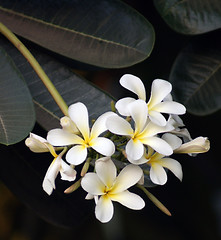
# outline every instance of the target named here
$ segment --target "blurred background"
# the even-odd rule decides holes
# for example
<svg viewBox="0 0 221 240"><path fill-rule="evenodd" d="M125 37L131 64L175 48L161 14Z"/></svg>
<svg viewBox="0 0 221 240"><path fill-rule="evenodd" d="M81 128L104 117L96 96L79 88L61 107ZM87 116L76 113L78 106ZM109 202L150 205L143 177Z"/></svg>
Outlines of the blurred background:
<svg viewBox="0 0 221 240"><path fill-rule="evenodd" d="M221 158L219 153L221 112L202 117L192 115L188 113L182 118L193 138L200 136L208 137L211 143L211 148L208 153L200 154L194 158L187 155L177 156L177 160L182 164L184 176L182 184L170 172L166 185L154 188L149 190L173 213L171 217L167 216L154 206L144 194L138 190L134 189L145 199L146 207L140 211L133 211L115 203L115 211L114 218L107 224L102 224L97 221L92 211L85 220L80 222L76 227L68 228L63 228L52 224L42 219L34 209L31 209L24 204L5 186L3 182L0 182L0 240L47 240L92 239L107 240L134 239L165 240L206 239L217 240L221 238ZM144 82L149 94L151 82L157 78L168 79L172 65L179 51L183 49L192 37L179 34L171 30L161 18L151 2L146 6L146 1L126 0L125 2L134 8L148 19L155 28L156 36L156 42L151 56L146 60L129 68L119 69L107 69L91 68L88 72L83 65L74 70L78 73L118 99L130 93L119 86L119 78L125 73L131 73L141 78ZM36 124L35 131L42 131L40 127ZM24 142L18 144L21 148ZM216 34L221 34L219 29Z"/></svg>

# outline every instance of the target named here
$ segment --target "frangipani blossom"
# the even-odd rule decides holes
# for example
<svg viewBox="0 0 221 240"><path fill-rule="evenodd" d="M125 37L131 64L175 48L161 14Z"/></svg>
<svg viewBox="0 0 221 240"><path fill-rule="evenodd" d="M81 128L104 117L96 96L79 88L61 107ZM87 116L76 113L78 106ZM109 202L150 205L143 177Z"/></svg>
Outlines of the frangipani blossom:
<svg viewBox="0 0 221 240"><path fill-rule="evenodd" d="M122 118L116 115L111 116L106 120L107 127L111 132L119 135L128 136L130 139L126 146L126 154L130 159L137 160L141 158L144 153L144 145L150 146L156 151L162 154L166 155L170 155L174 152L171 147L167 142L160 138L156 136L157 134L173 130L174 128L172 125L168 124L165 126L159 126L148 120L147 116L148 112L147 106L144 101L139 99L131 103L128 107L128 111L133 120L135 125L135 129L132 128L129 122Z"/></svg>
<svg viewBox="0 0 221 240"><path fill-rule="evenodd" d="M140 167L131 164L126 166L117 177L117 171L115 165L109 157L103 157L105 158L98 159L95 164L95 169L96 173L88 173L82 178L81 185L84 190L88 192L87 199L91 199L93 195L95 199L96 204L95 211L96 218L103 223L110 221L113 216L114 210L112 201L116 201L127 207L131 209L138 210L142 209L145 205L145 203L141 197L127 190L129 188L137 183L141 179L143 172Z"/></svg>
<svg viewBox="0 0 221 240"><path fill-rule="evenodd" d="M166 126L167 122L165 118L161 113L174 114L180 115L185 113L186 111L185 107L181 104L171 100L165 98L170 94L172 89L172 85L167 81L159 79L155 79L152 84L151 91L151 95L149 101L147 102L148 108L148 115L151 121L161 126ZM127 89L131 91L137 95L139 99L141 99L146 102L146 92L144 86L142 82L139 78L134 76L130 74L124 74L120 80L120 84ZM129 97L118 100L116 104L116 108L121 115L126 116L130 116L128 107L130 103L131 103L137 99Z"/></svg>
<svg viewBox="0 0 221 240"><path fill-rule="evenodd" d="M165 156L156 152L154 153L153 149L149 149L148 153L145 152L141 159L140 159L136 161L129 159L128 160L132 163L138 165L146 163L150 166L150 178L153 183L160 185L164 185L167 181L167 174L164 168L165 168L169 169L181 182L183 176L181 164L177 161L171 158ZM181 144L182 143L181 139L174 135L167 133L161 137L165 140L171 145L173 149L174 149L178 148Z"/></svg>
<svg viewBox="0 0 221 240"><path fill-rule="evenodd" d="M57 156L56 156L53 161L50 165L48 169L44 178L42 186L45 192L49 195L51 195L52 192L55 187L55 180L59 172L60 172L62 180L73 181L76 179L76 170L75 170L61 159L61 154Z"/></svg>
<svg viewBox="0 0 221 240"><path fill-rule="evenodd" d="M47 140L35 134L31 133L30 134L29 138L26 139L25 144L29 147L31 151L40 153L41 152L50 152L54 158L53 162L50 165L48 169L44 178L42 186L45 192L50 196L52 192L55 187L55 180L59 172L60 172L62 181L63 180L74 181L76 177L76 171L70 166L61 159L62 154L63 155L62 151L58 156L56 153L54 147L50 144L49 144Z"/></svg>
<svg viewBox="0 0 221 240"><path fill-rule="evenodd" d="M82 136L79 136L72 132L62 129L54 129L48 132L47 138L48 142L54 146L58 146L75 145L67 152L66 159L69 163L74 165L78 165L82 163L86 159L87 155L87 148L91 147L99 153L105 156L110 156L115 152L115 147L112 141L108 139L103 137L99 137L100 134L107 130L106 123L106 118L115 113L109 112L105 113L98 118L94 123L90 132L89 123L89 119L88 112L86 106L82 103L78 102L78 103L73 104L69 107L68 111L70 118L76 125L78 129Z"/></svg>

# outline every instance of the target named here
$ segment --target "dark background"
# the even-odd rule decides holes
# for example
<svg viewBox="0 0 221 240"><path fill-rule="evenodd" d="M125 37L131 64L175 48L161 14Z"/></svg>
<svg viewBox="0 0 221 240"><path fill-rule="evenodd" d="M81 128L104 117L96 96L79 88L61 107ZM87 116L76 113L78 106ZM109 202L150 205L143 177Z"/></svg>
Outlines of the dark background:
<svg viewBox="0 0 221 240"><path fill-rule="evenodd" d="M221 159L219 153L221 112L219 111L211 115L202 117L194 116L188 113L182 117L193 138L200 136L204 136L208 137L211 143L211 148L208 153L200 154L193 158L186 155L179 156L176 158L182 164L184 176L182 184L170 172L168 182L163 186L154 188L149 190L171 211L172 216L168 217L153 205L145 195L138 191L146 201L146 208L138 212L126 208L116 203L114 218L107 224L102 224L97 221L92 211L84 221L80 220L77 226L69 229L59 227L49 223L38 216L35 209L31 209L24 204L10 192L4 184L0 182L0 240L31 240L90 239L108 240L127 239L146 239L153 240L158 239L171 240L176 239L180 240L187 239L210 239L212 240L221 239L221 190L220 186L221 180ZM148 6L146 6L146 1L136 1L128 0L127 3L136 9L149 20L154 27L156 34L156 42L151 56L146 60L129 68L119 69L94 69L87 71L84 66L75 70L86 78L113 95L117 99L118 99L130 93L119 86L119 78L125 73L130 73L139 77L144 81L148 93L151 82L156 78L168 79L172 65L179 51L183 49L194 36L186 36L177 33L170 29L164 22L153 6L152 1L148 1ZM34 132L42 132L42 129L36 124ZM25 146L23 142L16 145L19 147ZM218 29L217 34L221 34ZM4 156L1 156L2 160L4 160Z"/></svg>

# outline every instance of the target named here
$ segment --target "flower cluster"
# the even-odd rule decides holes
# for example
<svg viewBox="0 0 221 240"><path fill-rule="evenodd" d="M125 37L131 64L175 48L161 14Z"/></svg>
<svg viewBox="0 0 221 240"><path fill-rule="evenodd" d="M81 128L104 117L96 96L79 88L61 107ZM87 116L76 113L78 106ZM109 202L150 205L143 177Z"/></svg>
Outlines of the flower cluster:
<svg viewBox="0 0 221 240"><path fill-rule="evenodd" d="M147 194L146 181L150 181L154 184L159 185L164 185L167 181L167 171L164 169L168 169L180 180L182 180L183 174L181 164L170 156L179 153L186 153L190 155L195 155L209 150L209 140L204 137L199 137L192 139L182 120L179 115L185 114L186 108L181 104L173 101L171 93L172 87L168 81L157 79L153 81L151 90L150 99L146 102L146 92L143 83L139 78L129 74L125 74L120 80L120 84L124 87L137 95L137 99L129 97L123 98L116 102L114 111L107 112L101 115L93 124L90 129L88 111L85 105L80 102L71 105L68 110L68 116L61 118L60 123L62 128L50 130L47 135L47 140L32 133L26 140L26 145L34 152L50 152L54 158L46 173L42 186L45 192L50 196L55 188L55 180L59 172L62 180L75 181L73 185L66 189L64 193L71 193L80 186L87 192L86 199L94 199L96 205L95 210L96 218L102 222L108 222L112 218L114 210L112 201L116 201L129 208L137 210L142 209L145 205L144 200L139 196L127 190L134 185L139 186ZM74 166L83 164L79 177ZM89 166L94 168L93 172L89 171ZM65 161L62 159L65 155Z"/></svg>

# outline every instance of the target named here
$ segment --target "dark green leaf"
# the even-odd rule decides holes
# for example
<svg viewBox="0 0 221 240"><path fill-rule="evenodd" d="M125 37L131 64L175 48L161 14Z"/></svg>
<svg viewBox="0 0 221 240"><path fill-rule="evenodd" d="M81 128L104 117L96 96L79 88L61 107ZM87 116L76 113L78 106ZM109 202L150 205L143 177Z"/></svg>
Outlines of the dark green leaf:
<svg viewBox="0 0 221 240"><path fill-rule="evenodd" d="M161 16L170 27L174 30L180 33L187 34L199 34L207 32L212 31L221 27L221 1L219 0L160 0L154 0L154 4Z"/></svg>
<svg viewBox="0 0 221 240"><path fill-rule="evenodd" d="M199 115L203 115L210 114L220 109L221 109L221 48L220 41L221 43L221 38L217 36L215 38L212 33L212 36L207 36L203 38L197 39L187 46L178 56L174 64L169 78L173 86L173 90L174 96L176 100L182 103L186 106L188 111L194 114Z"/></svg>
<svg viewBox="0 0 221 240"><path fill-rule="evenodd" d="M107 1L109 0L48 0L33 0L29 1L25 0L2 0L0 4L0 20L8 27L17 34L42 46L67 57L90 64L102 67L113 68L125 67L134 64L143 60L149 56L153 48L154 42L154 31L150 23L144 17L122 2L117 0Z"/></svg>
<svg viewBox="0 0 221 240"><path fill-rule="evenodd" d="M90 119L96 119L100 115L105 112L111 109L110 105L112 98L100 90L84 79L83 79L75 74L67 67L47 55L40 53L35 52L37 51L32 51L38 61L54 84L57 89L64 99L68 105L78 102L82 102L87 106L89 113ZM16 48L6 41L0 41L0 44L4 46L8 53L13 59L19 69L23 75L26 82L33 97L36 109L37 120L40 125L47 130L54 128L59 126L59 118L63 116L63 115L59 108L37 75L29 64L22 55L18 52Z"/></svg>
<svg viewBox="0 0 221 240"><path fill-rule="evenodd" d="M33 128L35 121L35 115L34 108L31 96L19 70L16 67L11 58L10 58L2 47L0 47L0 85L1 89L0 94L0 143L7 145L13 144L18 142L25 138Z"/></svg>

